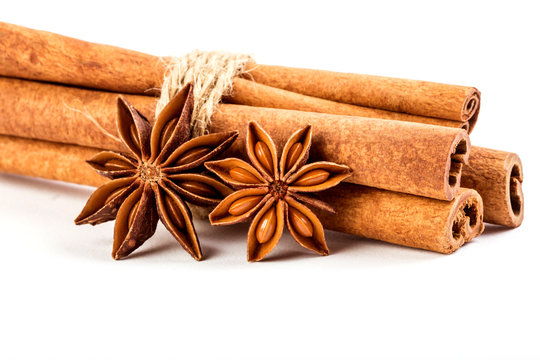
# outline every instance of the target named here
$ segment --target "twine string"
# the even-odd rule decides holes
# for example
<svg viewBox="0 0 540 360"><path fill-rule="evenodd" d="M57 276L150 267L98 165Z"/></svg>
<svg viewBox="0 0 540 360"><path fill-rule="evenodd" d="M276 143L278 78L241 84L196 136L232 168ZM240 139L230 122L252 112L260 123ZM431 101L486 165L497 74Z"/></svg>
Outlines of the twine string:
<svg viewBox="0 0 540 360"><path fill-rule="evenodd" d="M173 57L160 60L168 63L161 90L161 94L156 106L155 114L156 118L163 109L182 88L189 83L193 84L194 107L190 123L193 138L207 134L211 122L211 118L222 98L232 93L232 82L234 77L245 73L245 66L253 59L248 55L214 51L210 52L195 50L182 57ZM80 104L83 110L69 106L64 101L64 107L72 111L79 113L91 121L94 126L103 134L117 142L121 142L120 138L110 133L93 117L84 104Z"/></svg>
<svg viewBox="0 0 540 360"><path fill-rule="evenodd" d="M161 95L157 103L155 113L156 119L160 112L183 87L189 83L193 84L194 106L190 124L192 138L207 134L211 122L211 118L223 96L230 95L232 91L232 82L233 78L245 72L245 68L248 62L252 61L251 56L221 52L207 52L195 50L182 57L167 59L169 63L161 89ZM206 219L211 209L203 206L197 206L190 203L189 207L195 219Z"/></svg>
<svg viewBox="0 0 540 360"><path fill-rule="evenodd" d="M245 73L245 68L248 62L252 61L251 57L247 55L214 51L210 52L195 50L182 57L174 57L160 60L168 63L161 90L161 94L156 106L155 115L156 119L162 110L183 87L189 83L193 84L194 107L190 123L193 138L207 134L211 118L223 96L231 95L232 91L232 82L234 77ZM103 134L116 142L121 142L120 138L106 130L91 114L84 104L79 100L81 109L70 106L64 102L64 107L85 117Z"/></svg>
<svg viewBox="0 0 540 360"><path fill-rule="evenodd" d="M186 85L191 82L193 86L194 106L191 122L192 138L207 134L211 122L211 118L223 96L230 95L232 91L232 81L234 77L244 73L247 63L253 60L247 55L215 51L209 52L195 50L182 57L174 57L167 60L169 64L162 84L161 95L156 106L156 117L175 95Z"/></svg>

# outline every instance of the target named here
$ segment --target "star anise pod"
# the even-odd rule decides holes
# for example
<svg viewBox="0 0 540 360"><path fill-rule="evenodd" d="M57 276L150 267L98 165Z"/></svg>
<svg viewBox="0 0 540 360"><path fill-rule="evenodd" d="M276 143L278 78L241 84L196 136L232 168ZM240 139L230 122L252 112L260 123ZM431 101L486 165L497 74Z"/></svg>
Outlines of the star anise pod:
<svg viewBox="0 0 540 360"><path fill-rule="evenodd" d="M308 125L291 136L284 147L279 162L275 144L268 134L255 122L250 122L248 126L246 144L247 155L253 166L240 159L232 158L204 163L206 167L215 173L224 181L237 191L226 197L213 211L209 217L212 225L226 225L246 221L254 215L248 234L248 261L260 261L277 245L281 237L285 222L294 239L302 246L322 255L328 255L329 251L326 243L322 224L313 212L303 203L330 211L334 211L328 205L308 194L325 190L335 186L352 174L349 167L329 162L317 162L306 165L312 140L312 126Z"/></svg>
<svg viewBox="0 0 540 360"><path fill-rule="evenodd" d="M192 86L187 84L170 102L159 115L154 126L125 99L121 96L118 101L118 116L117 125L120 138L131 154L126 154L109 151L99 153L88 162L98 173L113 180L98 188L90 197L87 203L75 221L76 225L87 224L94 225L115 219L113 251L113 259L125 258L153 235L159 218L174 237L195 259L200 260L202 255L197 235L193 226L191 213L185 201L198 205L215 206L226 196L232 193L231 189L217 180L202 174L186 172L201 167L204 162L220 154L232 144L238 135L237 131L225 132L198 137L190 140L190 121L193 108Z"/></svg>

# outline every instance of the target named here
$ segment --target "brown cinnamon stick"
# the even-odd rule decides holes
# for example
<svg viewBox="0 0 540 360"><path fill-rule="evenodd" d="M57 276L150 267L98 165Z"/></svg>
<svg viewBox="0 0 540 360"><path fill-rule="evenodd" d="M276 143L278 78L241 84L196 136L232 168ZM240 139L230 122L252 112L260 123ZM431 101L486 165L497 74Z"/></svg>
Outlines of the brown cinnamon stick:
<svg viewBox="0 0 540 360"><path fill-rule="evenodd" d="M210 132L239 129L242 133L233 148L241 150L247 122L255 120L271 133L278 142L285 141L289 134L311 122L315 135L313 152L314 158L348 164L355 172L347 181L373 187L451 201L459 188L462 165L468 160L469 140L465 130L405 122L275 109L271 109L227 104L221 104L213 117ZM105 133L117 136L113 114L116 109L116 102L110 100L111 94L62 86L15 79L0 79L0 134L2 134L118 150L123 150L123 146ZM144 109L153 105L154 99L142 96L132 96L131 100L136 108ZM106 131L100 130L96 123L100 124ZM98 109L95 115L91 110Z"/></svg>
<svg viewBox="0 0 540 360"><path fill-rule="evenodd" d="M11 135L65 143L69 143L120 150L124 150L120 143L112 138L104 134L108 133L117 136L115 119L117 111L116 104L119 94L115 93L48 84L39 82L0 77L0 134ZM153 97L134 95L127 95L126 98L145 114L153 114L156 101Z"/></svg>
<svg viewBox="0 0 540 360"><path fill-rule="evenodd" d="M35 30L16 25L0 22L0 75L74 85L89 88L104 89L112 91L139 94L147 94L161 87L165 63L157 57L117 47L87 42L48 32Z"/></svg>
<svg viewBox="0 0 540 360"><path fill-rule="evenodd" d="M235 104L252 106L294 110L332 114L395 120L420 123L457 128L461 128L469 132L469 121L461 122L424 116L414 115L383 110L353 105L322 99L264 85L251 81L240 78L236 78L233 83L234 90L232 94L224 98L224 102Z"/></svg>
<svg viewBox="0 0 540 360"><path fill-rule="evenodd" d="M444 253L452 252L482 232L482 200L474 190L461 189L455 199L451 202L375 189L352 184L342 184L330 191L321 193L326 201L340 211L334 215L322 212L318 214L326 228L411 247L419 248ZM0 135L0 172L4 172L95 186L103 184L106 179L96 174L84 161L90 158L101 150L74 145L53 143L45 141L26 139Z"/></svg>
<svg viewBox="0 0 540 360"><path fill-rule="evenodd" d="M517 227L522 223L524 214L524 198L522 189L523 175L523 170L521 161L518 155L514 153L507 152L478 147L473 147L471 153L468 166L464 166L462 181L463 186L474 188L479 192L484 201L485 211L484 220L487 222L501 225L512 228Z"/></svg>
<svg viewBox="0 0 540 360"><path fill-rule="evenodd" d="M93 186L98 186L104 183L105 178L93 171L85 162L93 156L99 150L67 144L28 139L11 136L0 135L0 172L15 174L74 183Z"/></svg>
<svg viewBox="0 0 540 360"><path fill-rule="evenodd" d="M328 71L293 68L280 66L252 64L248 67L249 72L246 76L260 83L298 93L345 103L358 105L398 112L446 119L458 121L469 121L472 129L477 121L480 104L480 93L477 89L470 87L442 84L424 81L410 80L369 75L342 73Z"/></svg>
<svg viewBox="0 0 540 360"><path fill-rule="evenodd" d="M350 184L343 184L321 194L321 198L340 211L336 215L320 211L315 212L328 229L339 231L401 245L429 250L447 254L452 253L464 244L482 233L484 228L482 220L483 214L482 199L475 190L461 188L454 200L449 202L387 191Z"/></svg>
<svg viewBox="0 0 540 360"><path fill-rule="evenodd" d="M116 47L87 42L51 33L0 22L0 75L4 76L74 85L81 87L100 89L117 92L150 95L159 91L167 66L168 58L162 58ZM228 100L237 104L347 115L388 119L462 128L470 131L468 122L458 122L430 116L413 115L358 106L341 104L336 102L298 94L240 79L236 79L233 84L233 94ZM317 78L309 79L309 83L319 87ZM253 75L259 74L259 69Z"/></svg>
<svg viewBox="0 0 540 360"><path fill-rule="evenodd" d="M219 132L227 128L240 129L240 135L233 148L242 149L246 125L251 120L255 120L270 133L277 144L283 145L292 130L300 128L307 123L312 123L314 132L312 156L317 160L330 160L350 166L354 173L346 181L362 185L445 200L453 199L460 185L460 176L462 165L467 161L470 142L464 130L421 124L355 117L276 109L271 109L237 105L222 105L214 115L210 128L210 132Z"/></svg>

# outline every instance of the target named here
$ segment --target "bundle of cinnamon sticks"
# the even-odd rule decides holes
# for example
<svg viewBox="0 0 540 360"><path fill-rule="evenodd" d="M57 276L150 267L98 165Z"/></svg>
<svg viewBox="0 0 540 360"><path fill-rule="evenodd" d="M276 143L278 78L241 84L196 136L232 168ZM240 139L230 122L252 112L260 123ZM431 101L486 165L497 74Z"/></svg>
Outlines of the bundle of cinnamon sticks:
<svg viewBox="0 0 540 360"><path fill-rule="evenodd" d="M234 78L232 93L225 98L213 115L209 132L240 130L240 136L230 151L237 152L244 147L246 124L254 119L272 135L278 146L282 146L290 134L307 123L313 124L313 158L347 164L354 174L343 184L322 194L323 199L337 210L337 214L317 213L326 228L398 244L445 253L451 253L483 232L483 221L516 228L523 221L522 165L517 154L471 146L469 136L477 121L480 107L480 93L476 88L410 80L263 65L250 63L242 77ZM121 93L148 118L152 119L159 90L167 69L167 59L110 46L91 43L0 22L0 171L96 186L105 181L84 162L103 149L124 151L123 145L115 140L116 99Z"/></svg>

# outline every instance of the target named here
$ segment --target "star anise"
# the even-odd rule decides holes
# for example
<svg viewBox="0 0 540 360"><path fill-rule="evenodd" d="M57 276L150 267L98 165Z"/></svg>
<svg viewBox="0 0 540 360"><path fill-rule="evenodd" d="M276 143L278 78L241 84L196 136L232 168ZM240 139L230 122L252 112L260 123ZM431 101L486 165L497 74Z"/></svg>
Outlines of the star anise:
<svg viewBox="0 0 540 360"><path fill-rule="evenodd" d="M94 225L115 219L113 251L113 259L125 258L153 235L159 218L174 237L195 259L200 260L202 255L197 235L193 226L191 213L184 200L194 204L215 206L232 191L229 187L206 175L186 172L200 167L206 161L213 158L228 148L238 135L237 131L226 132L202 136L190 140L190 121L193 108L192 86L187 84L170 102L159 115L154 126L125 99L121 96L118 101L118 115L117 126L121 141L130 150L131 154L107 151L99 153L88 162L98 173L113 180L98 188L91 196L80 214L75 221L76 225L87 224Z"/></svg>
<svg viewBox="0 0 540 360"><path fill-rule="evenodd" d="M316 198L307 194L322 191L335 186L352 174L349 167L329 162L317 162L306 165L312 140L312 126L308 125L291 136L284 147L279 163L275 144L268 134L255 122L250 122L248 126L246 144L247 155L253 166L240 159L232 158L204 163L206 167L215 173L224 181L237 191L226 197L213 211L209 217L212 225L226 225L246 221L254 215L248 234L248 261L260 261L277 245L281 237L285 222L294 239L302 246L322 255L328 255L329 251L326 243L322 224L313 212L301 202L329 211L333 211L329 206Z"/></svg>

